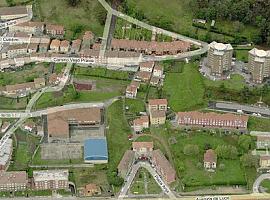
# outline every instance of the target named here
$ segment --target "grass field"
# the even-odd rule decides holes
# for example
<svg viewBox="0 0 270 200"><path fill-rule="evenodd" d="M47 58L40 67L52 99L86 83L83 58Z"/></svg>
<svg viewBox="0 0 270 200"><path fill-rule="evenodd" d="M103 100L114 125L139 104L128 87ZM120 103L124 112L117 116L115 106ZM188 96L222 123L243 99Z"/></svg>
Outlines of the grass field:
<svg viewBox="0 0 270 200"><path fill-rule="evenodd" d="M270 193L270 180L264 180L261 184L261 186L265 188L267 193Z"/></svg>
<svg viewBox="0 0 270 200"><path fill-rule="evenodd" d="M249 117L248 126L248 130L251 131L269 131L270 129L270 119L262 118L253 117Z"/></svg>
<svg viewBox="0 0 270 200"><path fill-rule="evenodd" d="M99 36L101 36L103 31L103 26L99 22L95 14L100 7L100 6L97 0L82 0L78 6L73 7L69 6L67 0L37 0L37 8L36 12L40 13L34 13L38 16L36 20L40 20L53 23L60 24L64 25L66 30L66 38L69 39L79 36L86 30L90 30Z"/></svg>
<svg viewBox="0 0 270 200"><path fill-rule="evenodd" d="M14 110L12 109L16 110L25 109L25 108L27 104L27 100L26 96L25 98L20 98L18 103L17 100L18 99L3 97L4 96L0 96L0 100L1 104L0 105L0 109L9 110Z"/></svg>
<svg viewBox="0 0 270 200"><path fill-rule="evenodd" d="M201 76L198 71L196 63L184 64L179 61L178 65L184 65L184 69L182 73L167 73L165 78L164 89L166 95L169 101L169 105L174 111L178 111L191 110L197 108L203 107L205 104L203 97L204 95L204 89L203 80Z"/></svg>
<svg viewBox="0 0 270 200"><path fill-rule="evenodd" d="M241 50L235 49L235 53L236 57L237 60L242 61L246 63L248 62L248 51L250 50Z"/></svg>

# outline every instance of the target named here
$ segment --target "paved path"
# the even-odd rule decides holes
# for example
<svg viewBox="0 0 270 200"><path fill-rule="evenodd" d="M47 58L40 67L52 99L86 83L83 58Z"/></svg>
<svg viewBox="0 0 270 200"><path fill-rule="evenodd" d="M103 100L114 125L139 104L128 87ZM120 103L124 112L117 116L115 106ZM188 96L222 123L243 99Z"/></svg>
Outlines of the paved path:
<svg viewBox="0 0 270 200"><path fill-rule="evenodd" d="M265 173L267 174L263 174L258 177L255 181L253 185L253 193L260 193L259 188L262 181L265 180L270 179L270 173Z"/></svg>

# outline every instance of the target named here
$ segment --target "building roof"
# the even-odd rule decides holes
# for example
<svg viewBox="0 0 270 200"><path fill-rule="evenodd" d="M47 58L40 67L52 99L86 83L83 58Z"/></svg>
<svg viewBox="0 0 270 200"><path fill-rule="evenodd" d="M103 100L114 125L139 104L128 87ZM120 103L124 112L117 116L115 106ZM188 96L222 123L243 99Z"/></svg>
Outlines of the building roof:
<svg viewBox="0 0 270 200"><path fill-rule="evenodd" d="M147 116L141 116L141 117L134 120L133 122L134 126L141 126L145 123L149 123L149 117Z"/></svg>
<svg viewBox="0 0 270 200"><path fill-rule="evenodd" d="M8 51L13 50L23 49L27 50L28 44L18 44L14 45L9 45L8 47Z"/></svg>
<svg viewBox="0 0 270 200"><path fill-rule="evenodd" d="M160 79L159 77L152 77L150 81L150 83L155 84L155 85L159 83Z"/></svg>
<svg viewBox="0 0 270 200"><path fill-rule="evenodd" d="M75 39L77 40L73 40L72 43L72 49L78 49L79 51L82 41L79 39Z"/></svg>
<svg viewBox="0 0 270 200"><path fill-rule="evenodd" d="M84 33L83 40L90 40L94 39L94 35L91 31L87 31Z"/></svg>
<svg viewBox="0 0 270 200"><path fill-rule="evenodd" d="M129 165L132 161L134 157L135 152L131 150L127 150L124 154L119 164L118 165L117 169L120 171L123 170L127 170Z"/></svg>
<svg viewBox="0 0 270 200"><path fill-rule="evenodd" d="M94 191L92 190L96 191L100 190L100 187L95 184L91 183L86 185L84 186L86 187L84 187L87 192L87 190L90 191Z"/></svg>
<svg viewBox="0 0 270 200"><path fill-rule="evenodd" d="M166 119L166 111L162 110L151 110L150 112L151 118L164 118L165 117Z"/></svg>
<svg viewBox="0 0 270 200"><path fill-rule="evenodd" d="M34 182L39 181L57 180L68 181L69 174L68 170L60 169L62 170L47 170L33 171L33 176Z"/></svg>
<svg viewBox="0 0 270 200"><path fill-rule="evenodd" d="M214 150L211 149L207 150L204 154L204 162L208 162L212 163L215 162L216 164L217 160L217 156Z"/></svg>
<svg viewBox="0 0 270 200"><path fill-rule="evenodd" d="M176 174L175 170L171 164L166 158L163 153L162 153L160 149L156 149L158 150L154 150L152 153L153 160L156 160L156 164L160 165L159 166L159 168L163 169L161 170L166 172L164 173L168 175L170 174L170 175L172 174Z"/></svg>
<svg viewBox="0 0 270 200"><path fill-rule="evenodd" d="M133 86L134 85L129 85L128 87L127 85L126 92L131 93L136 93L137 91L137 87Z"/></svg>
<svg viewBox="0 0 270 200"><path fill-rule="evenodd" d="M150 62L143 62L139 64L140 68L145 68L152 69L154 65L154 62L152 61L148 61Z"/></svg>
<svg viewBox="0 0 270 200"><path fill-rule="evenodd" d="M55 40L52 40L50 46L59 47L61 43L61 41L57 39L53 39Z"/></svg>
<svg viewBox="0 0 270 200"><path fill-rule="evenodd" d="M51 137L69 138L69 124L72 120L72 122L76 122L81 124L86 123L93 123L100 122L101 120L101 110L102 109L93 107L94 108L83 108L68 110L61 111L48 114L47 118L48 120L48 135Z"/></svg>
<svg viewBox="0 0 270 200"><path fill-rule="evenodd" d="M130 86L136 87L138 89L140 86L140 82L138 81L132 80Z"/></svg>
<svg viewBox="0 0 270 200"><path fill-rule="evenodd" d="M25 6L15 6L13 7L0 7L0 16L5 15L17 15L26 14L26 15L28 14L27 9L27 7Z"/></svg>
<svg viewBox="0 0 270 200"><path fill-rule="evenodd" d="M163 71L163 67L159 64L156 63L154 67L154 71Z"/></svg>
<svg viewBox="0 0 270 200"><path fill-rule="evenodd" d="M37 49L39 44L37 43L31 43L28 45L28 49Z"/></svg>
<svg viewBox="0 0 270 200"><path fill-rule="evenodd" d="M132 146L133 150L136 149L144 148L153 149L153 142L132 142Z"/></svg>
<svg viewBox="0 0 270 200"><path fill-rule="evenodd" d="M270 160L270 155L260 155L260 160L264 160L265 161Z"/></svg>
<svg viewBox="0 0 270 200"><path fill-rule="evenodd" d="M265 136L267 135L263 136L257 136L257 140L258 142L262 142L266 141L269 142L270 140L270 136Z"/></svg>
<svg viewBox="0 0 270 200"><path fill-rule="evenodd" d="M64 26L60 25L52 24L46 24L46 29L48 30L63 31L64 31Z"/></svg>
<svg viewBox="0 0 270 200"><path fill-rule="evenodd" d="M27 174L25 171L18 171L8 172L0 171L0 185L11 184L15 184L13 183L20 184L26 184L28 183L28 179Z"/></svg>
<svg viewBox="0 0 270 200"><path fill-rule="evenodd" d="M192 111L188 112L178 112L178 114L177 114L179 118L183 118L200 119L207 119L224 120L238 121L242 121L246 123L247 123L249 117L245 115L239 115L228 113L222 114L213 112L209 112L205 113L196 111Z"/></svg>
<svg viewBox="0 0 270 200"><path fill-rule="evenodd" d="M108 160L108 154L107 145L107 141L105 137L103 138L93 138L85 140L84 145L84 160L88 161L103 160Z"/></svg>
<svg viewBox="0 0 270 200"><path fill-rule="evenodd" d="M45 78L35 78L34 81L35 84L45 84Z"/></svg>
<svg viewBox="0 0 270 200"><path fill-rule="evenodd" d="M69 47L70 43L70 42L66 40L62 40L64 41L61 41L60 47L66 48Z"/></svg>
<svg viewBox="0 0 270 200"><path fill-rule="evenodd" d="M257 49L258 48L254 48L248 52L254 56L261 58L270 57L270 51L266 51Z"/></svg>
<svg viewBox="0 0 270 200"><path fill-rule="evenodd" d="M213 42L209 44L209 48L211 48L217 51L218 52L224 52L226 51L233 50L233 46L232 48L231 44L228 44L218 43L214 41Z"/></svg>
<svg viewBox="0 0 270 200"><path fill-rule="evenodd" d="M151 77L152 73L147 71L139 71L136 73L136 77L140 79L147 80L149 80Z"/></svg>
<svg viewBox="0 0 270 200"><path fill-rule="evenodd" d="M15 91L28 89L28 88L32 89L35 88L34 83L35 82L26 82L28 83L24 83L12 85L7 85L6 87L6 91L9 92Z"/></svg>
<svg viewBox="0 0 270 200"><path fill-rule="evenodd" d="M44 22L37 22L30 21L22 23L21 23L14 26L26 27L24 26L29 27L33 27L40 28L44 27Z"/></svg>
<svg viewBox="0 0 270 200"><path fill-rule="evenodd" d="M13 143L12 139L9 138L4 144L0 150L0 165L5 166L6 166L9 161L10 160L13 148L12 141Z"/></svg>
<svg viewBox="0 0 270 200"><path fill-rule="evenodd" d="M168 103L167 99L149 99L148 104L151 105L167 105Z"/></svg>

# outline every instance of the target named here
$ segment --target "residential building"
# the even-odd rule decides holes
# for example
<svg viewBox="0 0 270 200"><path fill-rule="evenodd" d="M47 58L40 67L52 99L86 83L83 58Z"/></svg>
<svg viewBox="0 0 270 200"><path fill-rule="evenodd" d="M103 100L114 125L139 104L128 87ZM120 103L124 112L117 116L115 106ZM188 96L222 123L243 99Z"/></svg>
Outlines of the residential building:
<svg viewBox="0 0 270 200"><path fill-rule="evenodd" d="M143 131L143 129L149 128L149 117L147 116L141 116L141 117L134 120L133 123L133 128L136 133L138 133Z"/></svg>
<svg viewBox="0 0 270 200"><path fill-rule="evenodd" d="M94 42L94 34L90 31L86 31L84 34L82 42L82 46L81 49L90 49L91 46Z"/></svg>
<svg viewBox="0 0 270 200"><path fill-rule="evenodd" d="M30 121L27 122L22 125L22 127L23 129L29 132L34 132L35 129L36 131L36 124L34 122Z"/></svg>
<svg viewBox="0 0 270 200"><path fill-rule="evenodd" d="M8 167L11 159L12 157L13 148L12 139L8 139L4 144L0 150L0 171L5 170L3 171L7 170Z"/></svg>
<svg viewBox="0 0 270 200"><path fill-rule="evenodd" d="M270 51L266 51L257 49L258 48L253 48L253 49L249 51L248 65L248 69L251 74L251 78L254 83L260 84L263 82L264 78L266 78L270 77Z"/></svg>
<svg viewBox="0 0 270 200"><path fill-rule="evenodd" d="M24 6L15 6L11 7L0 7L0 19L3 20L13 20L18 18L27 17L28 15L28 7Z"/></svg>
<svg viewBox="0 0 270 200"><path fill-rule="evenodd" d="M78 39L72 41L71 49L71 53L76 54L78 54L80 50L81 46L82 40Z"/></svg>
<svg viewBox="0 0 270 200"><path fill-rule="evenodd" d="M34 85L36 89L39 89L45 87L46 82L45 79L46 78L35 78L34 81Z"/></svg>
<svg viewBox="0 0 270 200"><path fill-rule="evenodd" d="M260 167L263 168L269 168L270 166L270 155L260 155Z"/></svg>
<svg viewBox="0 0 270 200"><path fill-rule="evenodd" d="M137 156L150 156L148 155L152 152L154 147L153 142L132 142L132 148L136 155Z"/></svg>
<svg viewBox="0 0 270 200"><path fill-rule="evenodd" d="M44 31L44 23L42 22L36 22L28 21L30 22L26 22L14 25L15 26L10 26L9 29L10 32L23 32L32 34L36 35L37 34L42 34Z"/></svg>
<svg viewBox="0 0 270 200"><path fill-rule="evenodd" d="M51 42L49 38L41 38L39 46L39 52L42 53L47 53L48 50Z"/></svg>
<svg viewBox="0 0 270 200"><path fill-rule="evenodd" d="M143 71L138 71L135 75L135 80L142 81L142 82L146 82L146 83L150 81L152 74L151 72Z"/></svg>
<svg viewBox="0 0 270 200"><path fill-rule="evenodd" d="M211 71L211 75L217 76L219 77L223 75L224 73L225 72L231 70L232 64L233 47L229 44L218 43L214 41L215 42L210 43L208 49L208 57L207 55L208 61L208 65Z"/></svg>
<svg viewBox="0 0 270 200"><path fill-rule="evenodd" d="M208 149L204 154L204 168L207 170L215 170L217 166L217 156L214 150L210 149Z"/></svg>
<svg viewBox="0 0 270 200"><path fill-rule="evenodd" d="M60 46L60 52L63 53L68 53L69 51L70 46L70 42L66 40L62 40L64 41L61 41Z"/></svg>
<svg viewBox="0 0 270 200"><path fill-rule="evenodd" d="M160 82L160 78L159 77L155 77L153 75L150 81L150 85L154 86L158 86Z"/></svg>
<svg viewBox="0 0 270 200"><path fill-rule="evenodd" d="M130 86L127 86L125 96L128 98L136 98L137 94L137 87L132 85L128 85Z"/></svg>
<svg viewBox="0 0 270 200"><path fill-rule="evenodd" d="M165 182L169 184L175 181L176 179L176 172L172 165L171 164L160 150L161 149L157 149L152 152L152 164L156 166L155 167L158 173L161 175Z"/></svg>
<svg viewBox="0 0 270 200"><path fill-rule="evenodd" d="M49 84L52 85L58 85L60 83L61 79L61 75L56 75L58 74L54 73L50 75L49 78Z"/></svg>
<svg viewBox="0 0 270 200"><path fill-rule="evenodd" d="M92 80L86 79L73 79L73 84L76 90L79 91L88 91L95 90L96 88L96 82Z"/></svg>
<svg viewBox="0 0 270 200"><path fill-rule="evenodd" d="M35 89L35 87L34 82L26 82L28 83L24 83L12 85L8 85L4 88L6 88L4 92L7 95L13 95L26 96L30 91Z"/></svg>
<svg viewBox="0 0 270 200"><path fill-rule="evenodd" d="M108 158L107 141L105 137L103 138L93 138L85 140L84 145L84 162L86 163L99 164L108 163Z"/></svg>
<svg viewBox="0 0 270 200"><path fill-rule="evenodd" d="M63 37L65 33L64 26L60 25L50 24L46 24L45 31L46 29L46 34L47 34L53 37L58 37L62 38Z"/></svg>
<svg viewBox="0 0 270 200"><path fill-rule="evenodd" d="M132 80L130 86L136 87L138 90L140 87L140 82L138 81Z"/></svg>
<svg viewBox="0 0 270 200"><path fill-rule="evenodd" d="M156 110L167 111L168 103L167 99L149 99L148 104L149 111Z"/></svg>
<svg viewBox="0 0 270 200"><path fill-rule="evenodd" d="M192 111L190 112L179 112L177 115L177 121L180 126L186 126L206 128L214 128L229 129L233 129L241 131L245 131L247 129L248 117L249 116L243 115L238 115L229 113L223 114L216 113L212 112L204 113L196 111Z"/></svg>
<svg viewBox="0 0 270 200"><path fill-rule="evenodd" d="M49 170L33 171L33 179L34 189L39 190L51 190L64 189L68 189L69 187L69 179L68 181L69 174L68 170L62 169L60 170Z"/></svg>
<svg viewBox="0 0 270 200"><path fill-rule="evenodd" d="M266 136L266 135L264 136L257 136L257 140L256 145L257 149L264 149L268 148L269 150L270 146L270 136Z"/></svg>
<svg viewBox="0 0 270 200"><path fill-rule="evenodd" d="M166 112L163 110L151 110L150 113L150 123L153 125L160 125L165 124L166 120Z"/></svg>
<svg viewBox="0 0 270 200"><path fill-rule="evenodd" d="M36 53L38 50L38 45L40 44L36 43L30 43L28 46L28 52L29 54Z"/></svg>
<svg viewBox="0 0 270 200"><path fill-rule="evenodd" d="M0 191L23 191L27 189L28 184L28 180L27 173L24 171L14 171L10 172L0 171Z"/></svg>
<svg viewBox="0 0 270 200"><path fill-rule="evenodd" d="M28 48L28 44L18 44L16 45L9 45L6 51L2 52L2 59L9 58L14 58L20 55L27 55L28 51L27 52Z"/></svg>
<svg viewBox="0 0 270 200"><path fill-rule="evenodd" d="M60 51L60 47L61 41L57 39L56 39L52 40L52 41L50 45L50 52L58 53Z"/></svg>
<svg viewBox="0 0 270 200"><path fill-rule="evenodd" d="M84 190L84 196L91 196L100 195L101 193L101 188L95 184L92 183L90 184L85 185Z"/></svg>
<svg viewBox="0 0 270 200"><path fill-rule="evenodd" d="M154 62L150 61L148 62L139 63L141 64L139 65L140 71L148 72L152 73L154 65Z"/></svg>
<svg viewBox="0 0 270 200"><path fill-rule="evenodd" d="M48 140L49 142L56 141L64 141L68 142L70 138L70 127L90 128L99 126L101 123L101 108L92 107L90 108L82 108L76 109L66 110L50 113L50 109L48 112L47 118L48 130Z"/></svg>
<svg viewBox="0 0 270 200"><path fill-rule="evenodd" d="M8 129L10 126L10 122L6 121L2 124L1 129L1 133L5 133Z"/></svg>
<svg viewBox="0 0 270 200"><path fill-rule="evenodd" d="M118 175L123 178L125 178L129 170L130 169L131 169L133 163L135 158L135 152L131 150L127 150L121 160L119 164L118 165L117 170L118 168Z"/></svg>
<svg viewBox="0 0 270 200"><path fill-rule="evenodd" d="M163 67L161 65L156 63L154 67L153 74L154 77L157 77L162 78L163 76Z"/></svg>

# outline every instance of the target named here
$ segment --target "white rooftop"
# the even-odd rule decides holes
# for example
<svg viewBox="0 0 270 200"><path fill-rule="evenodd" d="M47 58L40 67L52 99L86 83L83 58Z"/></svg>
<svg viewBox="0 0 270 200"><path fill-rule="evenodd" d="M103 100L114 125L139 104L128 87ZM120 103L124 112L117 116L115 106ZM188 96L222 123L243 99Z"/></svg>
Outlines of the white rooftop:
<svg viewBox="0 0 270 200"><path fill-rule="evenodd" d="M257 57L261 58L270 57L270 51L266 51L257 49L258 48L253 48L253 49L249 51L249 53Z"/></svg>
<svg viewBox="0 0 270 200"><path fill-rule="evenodd" d="M55 180L57 181L61 180L66 181L64 180L68 181L69 174L68 170L42 170L40 171L34 171L33 174L34 181L42 181Z"/></svg>
<svg viewBox="0 0 270 200"><path fill-rule="evenodd" d="M12 139L8 139L6 143L4 144L0 150L0 165L6 165L7 161L8 162L11 155L13 146L12 145Z"/></svg>
<svg viewBox="0 0 270 200"><path fill-rule="evenodd" d="M224 51L233 50L233 46L232 48L231 44L228 44L218 43L214 41L213 42L209 44L209 48L215 49L214 50L214 54L218 55L222 55L226 52Z"/></svg>

